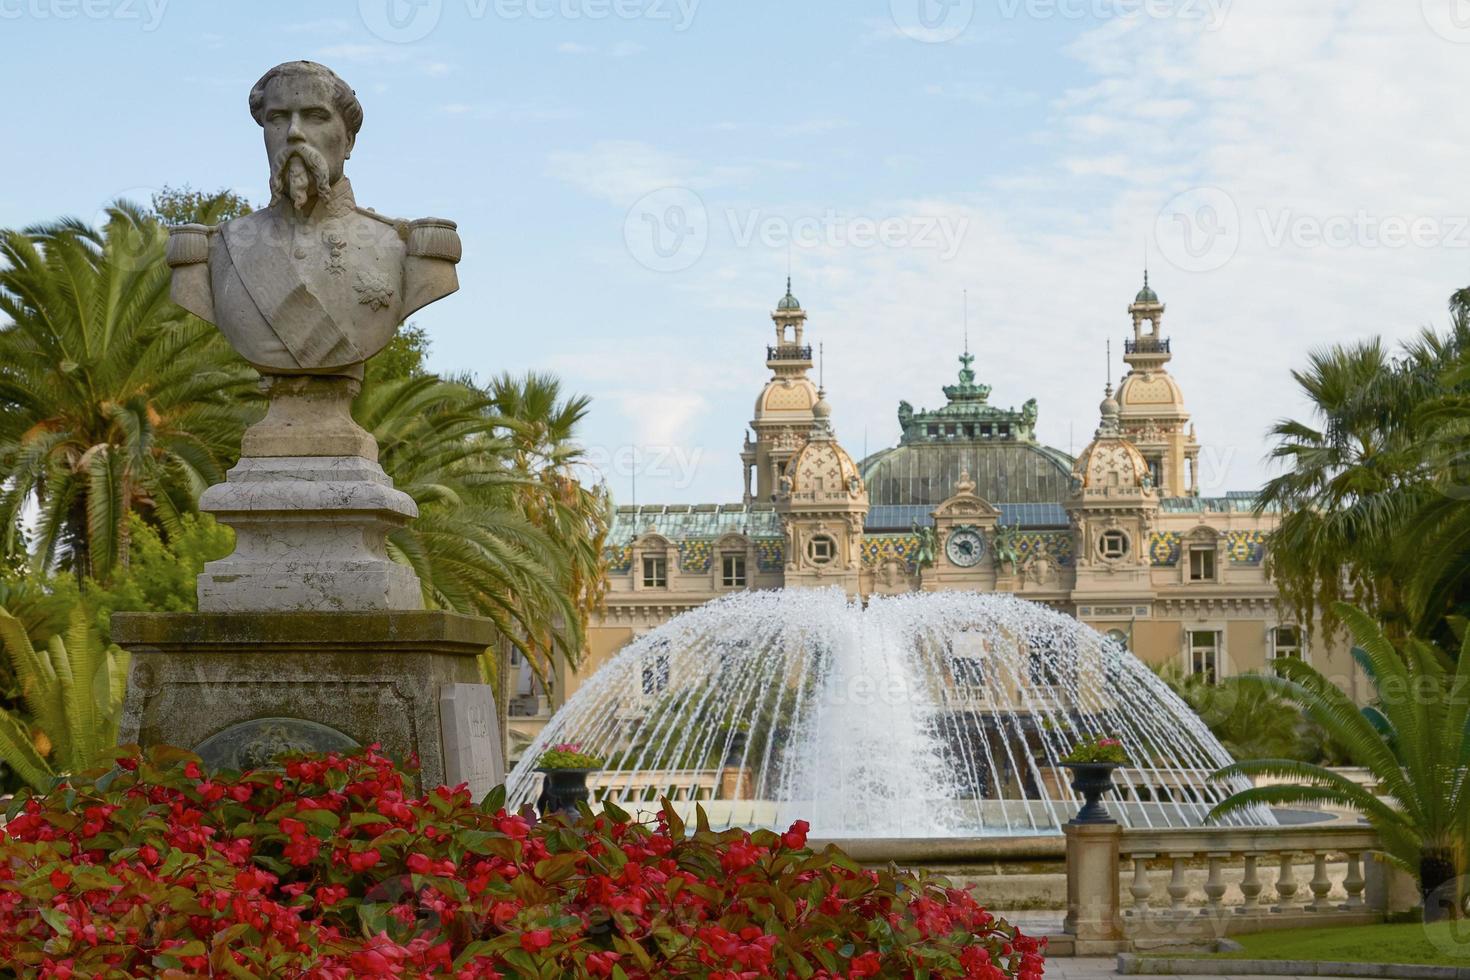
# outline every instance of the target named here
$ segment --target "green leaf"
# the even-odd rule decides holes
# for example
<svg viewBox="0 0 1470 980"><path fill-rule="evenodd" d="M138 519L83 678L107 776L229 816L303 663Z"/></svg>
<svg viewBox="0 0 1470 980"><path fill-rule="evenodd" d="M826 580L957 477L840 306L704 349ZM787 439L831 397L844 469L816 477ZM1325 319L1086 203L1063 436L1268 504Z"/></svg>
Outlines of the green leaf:
<svg viewBox="0 0 1470 980"><path fill-rule="evenodd" d="M483 812L494 814L504 809L507 796L506 786L502 784L491 789L480 802L478 808Z"/></svg>

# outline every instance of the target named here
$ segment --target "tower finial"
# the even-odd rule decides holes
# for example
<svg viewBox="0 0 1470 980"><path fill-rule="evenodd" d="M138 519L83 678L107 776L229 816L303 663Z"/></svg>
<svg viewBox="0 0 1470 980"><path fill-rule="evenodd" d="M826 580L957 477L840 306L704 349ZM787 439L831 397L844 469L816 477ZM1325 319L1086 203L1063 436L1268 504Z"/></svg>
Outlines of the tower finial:
<svg viewBox="0 0 1470 980"><path fill-rule="evenodd" d="M962 291L963 303L964 348L964 354L969 354L968 333L968 289Z"/></svg>
<svg viewBox="0 0 1470 980"><path fill-rule="evenodd" d="M1106 342L1106 373L1105 392L1110 396L1112 392L1111 377L1111 340L1109 337Z"/></svg>
<svg viewBox="0 0 1470 980"><path fill-rule="evenodd" d="M819 342L819 389L824 389L824 343Z"/></svg>

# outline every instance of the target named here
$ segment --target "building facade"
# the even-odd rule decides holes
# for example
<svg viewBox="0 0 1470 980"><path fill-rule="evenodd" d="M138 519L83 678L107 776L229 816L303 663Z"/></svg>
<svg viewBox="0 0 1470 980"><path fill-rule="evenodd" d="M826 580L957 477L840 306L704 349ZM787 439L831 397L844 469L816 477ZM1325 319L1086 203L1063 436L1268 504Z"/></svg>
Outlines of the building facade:
<svg viewBox="0 0 1470 980"><path fill-rule="evenodd" d="M776 337L765 349L770 378L759 393L742 451L743 493L740 503L619 507L609 541L609 586L605 610L594 620L582 670L557 678L554 692L539 692L524 669L511 711L512 753L530 742L548 715L584 678L629 643L680 613L736 590L839 586L855 598L929 590L1004 592L1056 608L1117 639L1148 663L1211 680L1264 668L1277 656L1305 657L1356 695L1357 681L1345 643L1307 642L1311 631L1288 614L1265 571L1267 537L1278 518L1269 510L1258 514L1252 492L1202 497L1199 487L1199 445L1181 387L1168 370L1174 351L1164 331L1165 307L1146 279L1128 311L1133 331L1123 347L1128 370L1116 390L1107 385L1094 438L1076 457L1037 441L1038 400L1031 398L1018 410L991 405L991 387L978 381L970 352L962 353L956 383L943 388L944 404L930 411L899 402L900 443L857 461L844 449L834 428L826 394L810 377L813 361L804 311L788 286L772 315ZM663 675L655 663L644 667L644 682L654 694Z"/></svg>

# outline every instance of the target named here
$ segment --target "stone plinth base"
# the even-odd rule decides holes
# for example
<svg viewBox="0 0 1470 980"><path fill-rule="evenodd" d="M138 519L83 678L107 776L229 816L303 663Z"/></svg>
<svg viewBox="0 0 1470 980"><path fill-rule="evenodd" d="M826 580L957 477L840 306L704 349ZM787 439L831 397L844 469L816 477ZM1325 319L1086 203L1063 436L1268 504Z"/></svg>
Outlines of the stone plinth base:
<svg viewBox="0 0 1470 980"><path fill-rule="evenodd" d="M419 758L422 787L468 782L477 800L505 778L492 690L481 683L476 659L498 636L488 620L444 612L408 611L402 612L286 613L117 614L112 621L113 638L131 654L130 676L119 736L120 744L170 744L198 752L211 767L239 769L262 765L283 751L344 749L376 743L396 759Z"/></svg>
<svg viewBox="0 0 1470 980"><path fill-rule="evenodd" d="M235 530L237 545L229 557L207 563L196 583L201 612L419 610L423 607L421 586L412 568L390 560L386 548L386 535L418 515L411 497L396 489L377 463L357 456L243 457L227 476L227 482L210 487L200 498L200 508Z"/></svg>
<svg viewBox="0 0 1470 980"><path fill-rule="evenodd" d="M1067 892L1067 913L1063 931L1075 938L1075 948L1079 956L1106 954L1124 948L1118 897L1119 884L1121 827L1115 823L1084 823L1070 822L1063 827L1066 844Z"/></svg>

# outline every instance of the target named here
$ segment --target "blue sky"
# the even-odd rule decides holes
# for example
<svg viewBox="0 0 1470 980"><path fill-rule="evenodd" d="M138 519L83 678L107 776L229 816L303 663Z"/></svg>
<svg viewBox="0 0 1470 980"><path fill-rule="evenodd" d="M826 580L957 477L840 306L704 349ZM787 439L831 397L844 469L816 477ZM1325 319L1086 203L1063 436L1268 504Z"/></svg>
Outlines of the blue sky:
<svg viewBox="0 0 1470 980"><path fill-rule="evenodd" d="M1267 474L1265 428L1302 407L1288 376L1314 345L1377 334L1396 339L1445 320L1445 298L1470 280L1470 139L1470 5L1460 0L339 0L246 3L173 0L0 0L6 146L0 158L0 226L21 226L67 214L89 218L115 196L144 199L159 185L230 186L261 204L269 195L260 133L245 110L249 85L275 62L304 57L330 64L359 92L367 117L349 169L360 203L404 218L439 214L459 221L465 245L460 292L415 317L434 337L432 367L442 371L553 370L595 402L585 439L621 502L630 499L635 464L639 502L738 500L741 434L766 373L762 358L789 261L814 341L823 342L836 431L854 454L894 442L898 400L934 407L958 366L965 290L978 372L1003 406L1039 399L1041 438L1066 450L1085 444L1096 424L1107 338L1119 346L1147 248L1201 442L1206 492L1252 487Z"/></svg>

